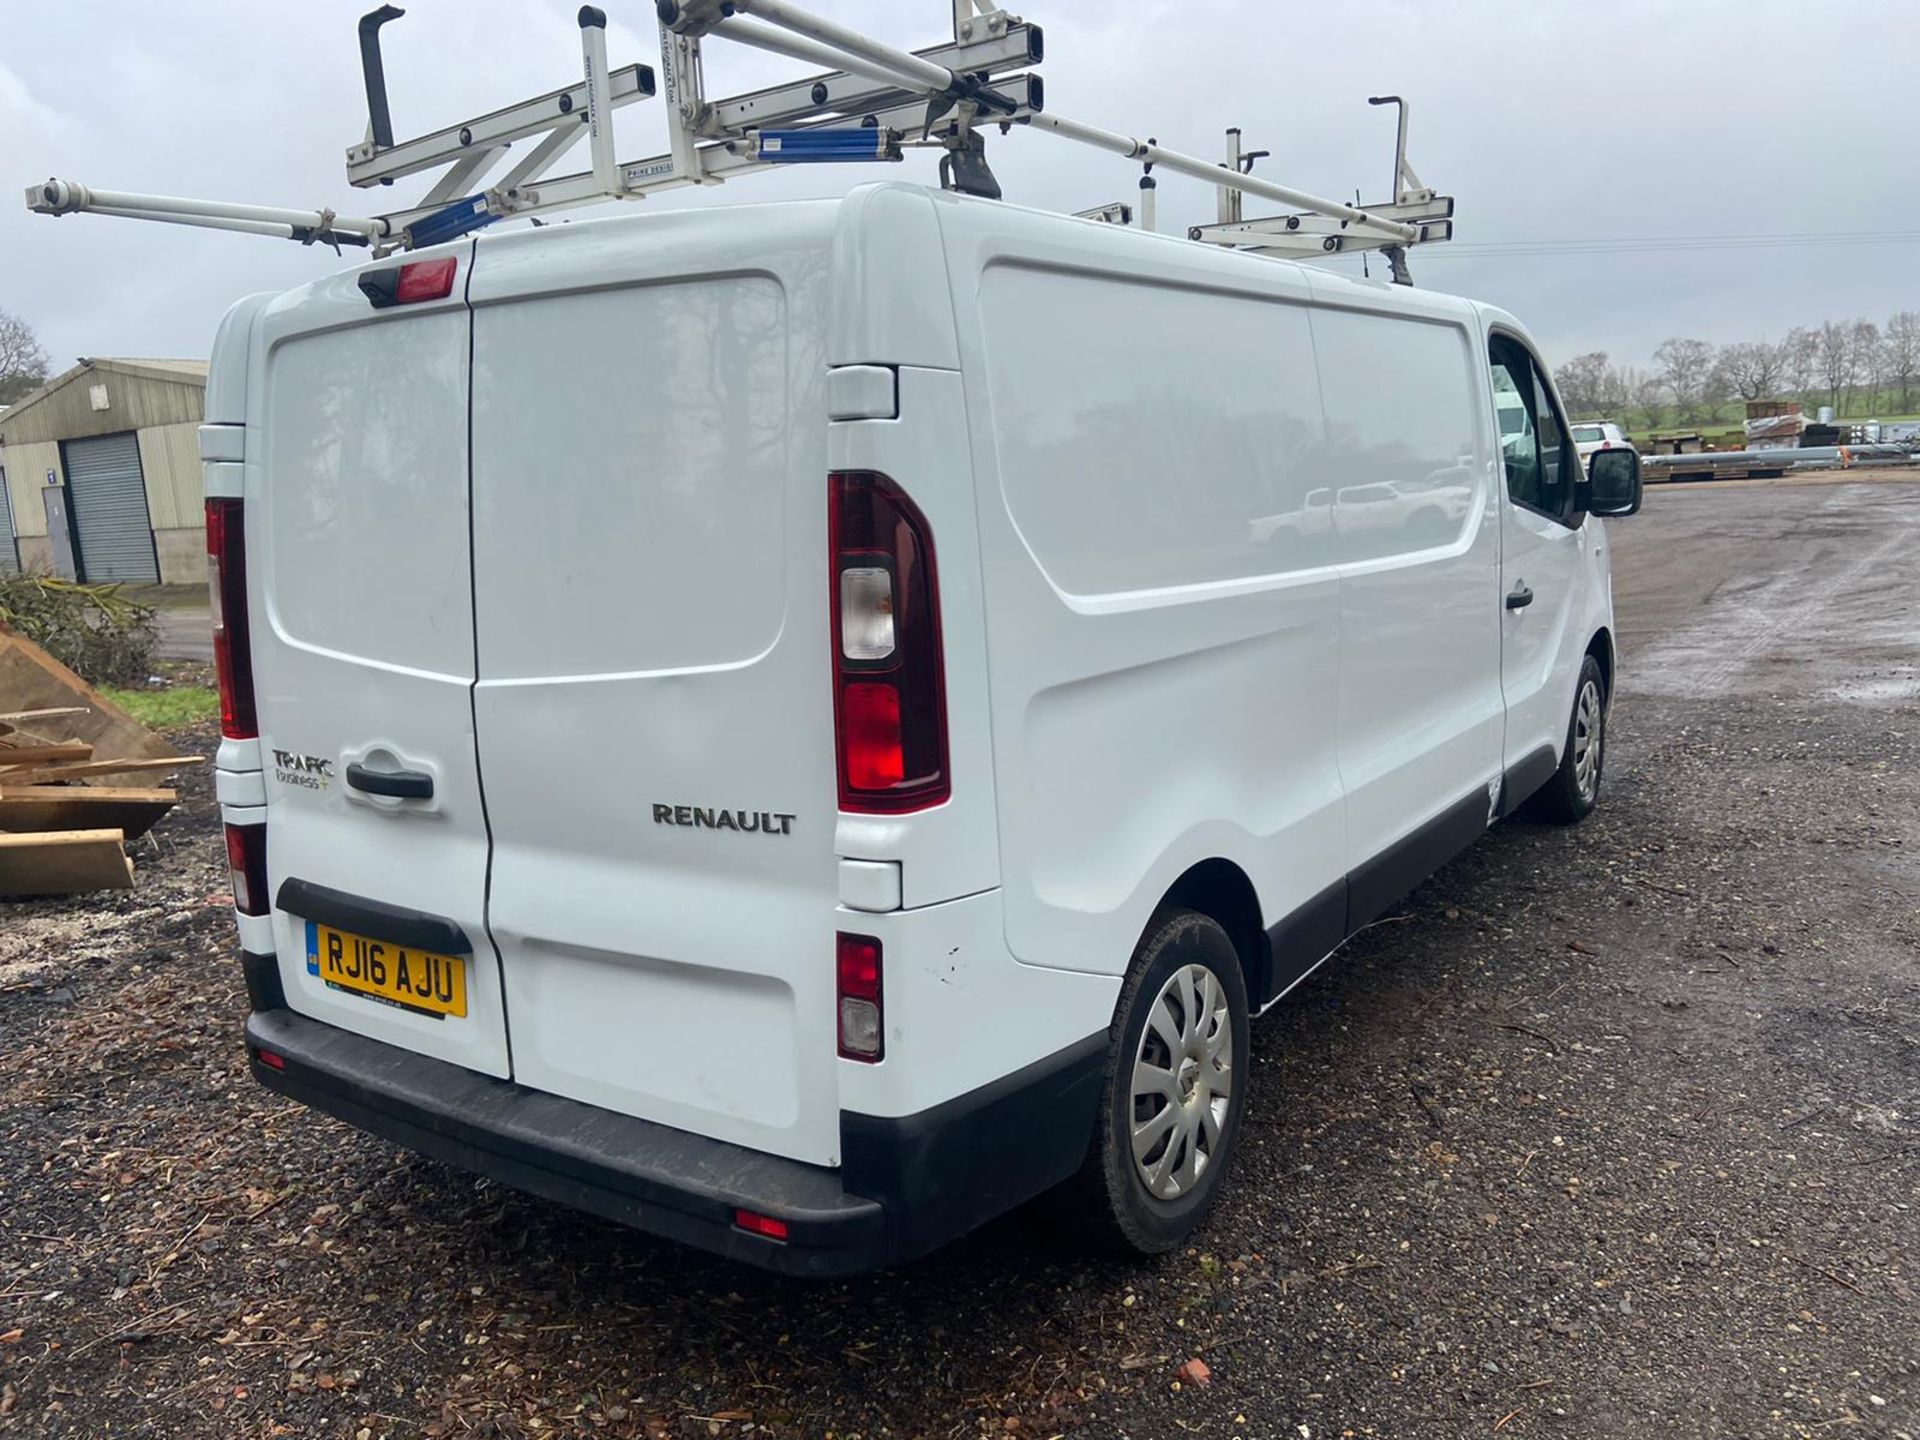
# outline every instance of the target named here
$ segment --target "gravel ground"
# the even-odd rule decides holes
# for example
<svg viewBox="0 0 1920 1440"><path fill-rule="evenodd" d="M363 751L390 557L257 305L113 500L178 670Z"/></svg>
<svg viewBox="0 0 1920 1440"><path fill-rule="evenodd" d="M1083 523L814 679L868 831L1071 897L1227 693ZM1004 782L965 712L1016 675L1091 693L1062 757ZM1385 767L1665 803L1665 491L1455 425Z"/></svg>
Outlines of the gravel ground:
<svg viewBox="0 0 1920 1440"><path fill-rule="evenodd" d="M1920 715L1920 484L1660 487L1641 518L1614 527L1624 658L1605 803L1584 828L1502 825L1256 1027L1247 1141L1231 1191L1194 1250L1139 1266L1078 1258L1038 1206L899 1274L826 1285L786 1282L678 1250L422 1161L259 1092L245 1076L216 815L204 776L143 854L140 888L121 898L0 909L0 1433L94 1436L1235 1436L1920 1436L1920 1219Z"/></svg>

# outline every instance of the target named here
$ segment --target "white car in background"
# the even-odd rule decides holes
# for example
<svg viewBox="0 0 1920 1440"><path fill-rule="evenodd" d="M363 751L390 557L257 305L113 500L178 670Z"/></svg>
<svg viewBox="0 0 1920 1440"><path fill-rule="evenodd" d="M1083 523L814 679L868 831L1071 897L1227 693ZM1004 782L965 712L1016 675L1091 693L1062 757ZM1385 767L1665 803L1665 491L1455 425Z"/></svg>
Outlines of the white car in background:
<svg viewBox="0 0 1920 1440"><path fill-rule="evenodd" d="M1613 422L1605 420L1591 423L1574 423L1571 428L1579 458L1585 464L1596 451L1611 449L1634 449L1621 427Z"/></svg>

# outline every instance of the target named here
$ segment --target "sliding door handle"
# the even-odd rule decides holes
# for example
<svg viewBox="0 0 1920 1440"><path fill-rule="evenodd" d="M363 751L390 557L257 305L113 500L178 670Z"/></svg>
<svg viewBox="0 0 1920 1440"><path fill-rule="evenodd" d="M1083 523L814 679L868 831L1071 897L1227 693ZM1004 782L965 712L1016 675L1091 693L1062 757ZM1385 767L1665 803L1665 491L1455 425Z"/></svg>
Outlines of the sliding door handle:
<svg viewBox="0 0 1920 1440"><path fill-rule="evenodd" d="M1510 611L1523 609L1533 602L1534 592L1522 581L1517 583L1513 589L1505 598L1505 606Z"/></svg>

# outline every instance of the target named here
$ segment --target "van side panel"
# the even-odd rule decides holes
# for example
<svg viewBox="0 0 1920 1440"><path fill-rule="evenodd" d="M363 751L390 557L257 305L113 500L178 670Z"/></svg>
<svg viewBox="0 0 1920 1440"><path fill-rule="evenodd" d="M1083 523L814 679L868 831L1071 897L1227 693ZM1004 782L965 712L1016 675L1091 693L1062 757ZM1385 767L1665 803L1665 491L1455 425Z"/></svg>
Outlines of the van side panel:
<svg viewBox="0 0 1920 1440"><path fill-rule="evenodd" d="M957 296L980 299L958 307L976 466L988 623L1007 936L1013 953L1027 963L1112 974L1123 971L1154 906L1183 871L1204 858L1228 857L1250 876L1270 925L1343 878L1346 844L1332 714L1338 698L1339 577L1323 545L1329 499L1315 473L1322 424L1303 281L1292 267L1235 265L1171 242L1007 210L951 205L941 207Z"/></svg>
<svg viewBox="0 0 1920 1440"><path fill-rule="evenodd" d="M1352 887L1348 930L1364 924L1426 877L1436 853L1450 853L1477 835L1492 813L1491 787L1500 777L1504 707L1500 685L1499 517L1494 502L1492 454L1471 334L1460 321L1466 307L1444 298L1394 299L1394 311L1359 309L1370 300L1363 288L1314 277L1316 293L1331 289L1338 303L1315 308L1314 337L1327 419L1327 474L1335 489L1334 548L1341 563L1342 665L1337 725L1340 769L1345 784ZM1434 844L1412 841L1430 831Z"/></svg>

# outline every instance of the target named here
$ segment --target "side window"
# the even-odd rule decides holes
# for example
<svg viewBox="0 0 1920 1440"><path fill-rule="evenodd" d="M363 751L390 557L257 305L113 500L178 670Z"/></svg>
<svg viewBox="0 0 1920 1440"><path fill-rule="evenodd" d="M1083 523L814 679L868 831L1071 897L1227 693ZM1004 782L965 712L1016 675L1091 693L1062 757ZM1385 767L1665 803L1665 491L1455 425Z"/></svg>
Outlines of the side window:
<svg viewBox="0 0 1920 1440"><path fill-rule="evenodd" d="M1529 363L1523 351L1497 335L1490 341L1492 391L1509 498L1536 509L1542 508L1542 483L1539 439L1535 423L1535 388Z"/></svg>
<svg viewBox="0 0 1920 1440"><path fill-rule="evenodd" d="M1571 514L1578 459L1570 436L1530 353L1510 337L1495 335L1489 339L1492 390L1509 498L1514 502L1562 521Z"/></svg>
<svg viewBox="0 0 1920 1440"><path fill-rule="evenodd" d="M1577 454L1542 378L1536 368L1534 377L1537 421L1540 438L1544 503L1539 507L1554 515L1564 516L1570 513L1578 464Z"/></svg>

